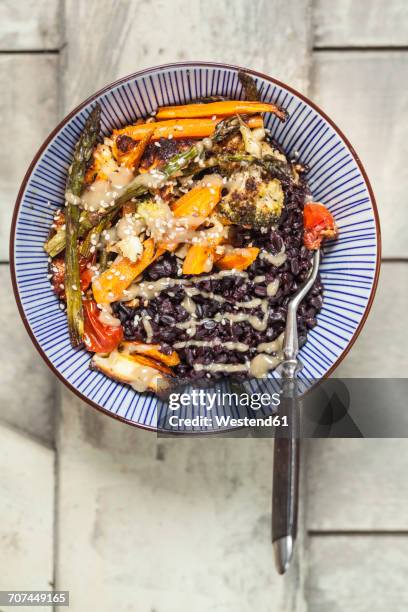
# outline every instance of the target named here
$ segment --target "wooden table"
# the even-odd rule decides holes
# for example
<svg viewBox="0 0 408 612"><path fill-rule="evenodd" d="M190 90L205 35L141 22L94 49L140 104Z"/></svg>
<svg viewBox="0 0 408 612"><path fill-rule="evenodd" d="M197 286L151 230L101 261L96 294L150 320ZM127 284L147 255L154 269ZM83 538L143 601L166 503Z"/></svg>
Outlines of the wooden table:
<svg viewBox="0 0 408 612"><path fill-rule="evenodd" d="M408 5L402 0L253 0L150 0L38 0L0 1L0 118L3 143L0 152L0 283L0 343L2 354L0 384L2 460L0 464L0 588L71 589L71 611L237 611L381 612L389 608L395 612L407 610L408 529L407 440L315 440L306 445L307 467L303 473L303 525L297 562L283 579L275 575L270 542L271 440L157 440L155 436L117 423L87 408L57 384L36 353L19 322L8 280L8 227L17 187L35 150L60 117L96 89L118 77L147 66L186 59L225 61L264 71L309 94L345 131L366 165L377 197L383 226L384 263L378 296L365 330L340 370L344 376L400 375L407 364L405 347L408 343L408 218L406 207L408 136Z"/></svg>

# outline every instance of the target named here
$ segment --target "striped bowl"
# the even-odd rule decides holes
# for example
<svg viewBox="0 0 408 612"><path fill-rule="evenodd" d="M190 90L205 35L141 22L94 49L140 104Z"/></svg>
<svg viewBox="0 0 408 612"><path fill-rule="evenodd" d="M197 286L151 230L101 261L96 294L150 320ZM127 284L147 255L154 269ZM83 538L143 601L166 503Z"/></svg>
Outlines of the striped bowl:
<svg viewBox="0 0 408 612"><path fill-rule="evenodd" d="M61 310L47 278L47 258L43 248L55 211L63 204L66 175L74 147L90 109L97 100L102 106L102 127L104 134L151 112L161 105L179 104L201 96L220 95L239 99L243 94L237 75L238 67L220 64L192 62L166 65L138 72L107 86L77 107L53 131L37 153L24 179L16 202L11 232L10 256L15 297L24 323L36 348L56 375L73 391L92 406L130 424L154 430L163 405L153 394L139 394L131 388L89 369L90 353L71 348L68 336L66 316ZM357 155L347 139L325 114L302 95L273 78L248 70L256 80L264 101L273 102L287 109L290 118L282 124L275 116L267 116L267 126L288 155L297 151L301 162L310 168L308 179L314 198L324 203L335 216L340 230L339 239L325 245L321 273L324 286L324 305L318 317L318 325L309 333L307 342L300 351L300 358L304 365L302 375L310 380L328 376L346 355L362 328L373 300L379 272L380 252L380 229L375 201L367 176ZM252 380L251 389L256 391L257 383Z"/></svg>

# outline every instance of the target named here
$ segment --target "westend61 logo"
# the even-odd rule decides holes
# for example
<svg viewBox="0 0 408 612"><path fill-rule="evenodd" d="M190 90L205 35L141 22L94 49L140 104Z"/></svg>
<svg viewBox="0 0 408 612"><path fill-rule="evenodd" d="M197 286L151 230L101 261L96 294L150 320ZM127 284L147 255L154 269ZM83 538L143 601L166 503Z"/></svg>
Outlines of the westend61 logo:
<svg viewBox="0 0 408 612"><path fill-rule="evenodd" d="M170 427L184 428L195 427L218 428L248 426L260 426L267 427L283 425L287 427L287 418L272 414L266 417L259 418L248 416L233 416L233 412L240 414L249 410L256 411L260 409L276 409L282 401L278 392L272 394L266 393L242 393L217 391L213 392L202 389L194 389L189 393L185 392L179 393L171 393L168 398L168 408L172 411L184 410L185 415L175 414L168 415L167 420ZM212 413L203 415L204 411ZM201 413L195 414L197 410Z"/></svg>

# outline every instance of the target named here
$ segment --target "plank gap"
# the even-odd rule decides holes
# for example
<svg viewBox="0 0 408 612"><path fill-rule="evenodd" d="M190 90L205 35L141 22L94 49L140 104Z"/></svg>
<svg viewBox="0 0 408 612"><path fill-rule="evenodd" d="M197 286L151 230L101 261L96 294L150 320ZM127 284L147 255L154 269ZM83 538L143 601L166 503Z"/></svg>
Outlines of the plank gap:
<svg viewBox="0 0 408 612"><path fill-rule="evenodd" d="M44 49L9 49L5 48L0 50L0 55L58 55L63 47L60 48Z"/></svg>
<svg viewBox="0 0 408 612"><path fill-rule="evenodd" d="M366 537L379 536L379 537L390 536L395 537L408 536L408 530L308 530L307 534L310 537L338 537L347 536L351 537L360 536Z"/></svg>
<svg viewBox="0 0 408 612"><path fill-rule="evenodd" d="M389 52L387 51L395 52L408 51L408 45L347 45L332 45L328 46L313 46L313 52L356 52L354 51L363 52Z"/></svg>

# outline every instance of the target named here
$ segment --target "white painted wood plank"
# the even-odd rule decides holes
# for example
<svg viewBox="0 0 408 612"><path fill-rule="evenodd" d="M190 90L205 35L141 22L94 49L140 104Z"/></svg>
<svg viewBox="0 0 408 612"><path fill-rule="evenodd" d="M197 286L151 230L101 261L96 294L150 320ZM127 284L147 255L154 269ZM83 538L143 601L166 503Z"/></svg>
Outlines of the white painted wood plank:
<svg viewBox="0 0 408 612"><path fill-rule="evenodd" d="M330 537L311 537L308 557L310 565L307 589L308 609L312 612L383 612L388 609L394 612L406 612L408 605L408 594L406 577L408 570L408 537L392 535L382 536Z"/></svg>
<svg viewBox="0 0 408 612"><path fill-rule="evenodd" d="M1 407L0 420L23 430L49 444L53 444L54 420L54 415L56 407L56 380L35 349L22 323L16 306L12 289L9 269L9 265L3 264L0 268L0 285L2 289L0 293L0 358L1 362L0 375L0 403Z"/></svg>
<svg viewBox="0 0 408 612"><path fill-rule="evenodd" d="M388 439L352 440L333 439L329 440L310 440L308 444L307 527L313 530L397 530L408 529L408 517L405 509L408 502L408 486L406 476L408 465L407 440ZM405 377L408 370L408 362L405 348L408 343L408 263L383 263L378 291L371 313L359 338L349 354L335 373L342 377L368 378L380 376L384 378Z"/></svg>
<svg viewBox="0 0 408 612"><path fill-rule="evenodd" d="M0 579L0 590L26 589L39 590L49 590L53 579L53 530L54 452L26 437L2 425L0 429L0 446L1 450L0 473L0 562L1 566ZM50 610L40 606L38 610Z"/></svg>
<svg viewBox="0 0 408 612"><path fill-rule="evenodd" d="M405 0L373 0L356 2L352 0L313 0L313 17L315 33L315 46L400 46L408 44L407 11L407 4Z"/></svg>
<svg viewBox="0 0 408 612"><path fill-rule="evenodd" d="M376 297L373 304L371 312L359 337L349 353L336 371L336 375L345 378L395 378L406 377L408 369L408 358L406 350L408 343L408 263L383 262Z"/></svg>
<svg viewBox="0 0 408 612"><path fill-rule="evenodd" d="M387 531L408 529L408 519L406 511L408 500L408 484L406 476L408 465L407 440L393 439L313 439L308 442L307 491L307 527L314 531L383 530Z"/></svg>
<svg viewBox="0 0 408 612"><path fill-rule="evenodd" d="M294 609L284 605L289 596L286 583L294 578L290 572L284 581L275 573L270 536L272 440L220 439L167 439L158 441L155 434L136 430L107 418L64 393L63 414L59 450L59 543L57 587L71 590L71 612L95 609L105 612L130 610L135 601L139 610L156 610L210 612L221 609L225 612L251 612L255 609L271 612ZM98 589L90 589L89 584L98 584Z"/></svg>
<svg viewBox="0 0 408 612"><path fill-rule="evenodd" d="M0 56L0 88L2 92L0 100L0 129L3 145L0 150L0 261L8 261L9 228L15 201L20 184L31 160L44 139L57 122L57 70L58 58L54 55L6 54Z"/></svg>
<svg viewBox="0 0 408 612"><path fill-rule="evenodd" d="M405 161L408 155L408 124L405 118L408 105L408 93L404 85L408 77L408 52L315 52L312 85L312 97L341 128L360 156L365 166L376 196L382 225L383 253L384 257L408 257L408 243L405 237L408 232L408 217L406 213L406 185L408 181L408 167Z"/></svg>
<svg viewBox="0 0 408 612"><path fill-rule="evenodd" d="M96 0L90 1L66 0L66 31L67 47L63 50L66 65L65 92L65 109L71 108L85 97L110 81L143 68L169 62L195 59L228 62L264 71L302 90L306 90L310 56L308 50L311 43L309 12L309 0L257 0L247 2L208 0L204 3L200 0L154 0L147 2L140 0L125 0L113 3L109 0Z"/></svg>
<svg viewBox="0 0 408 612"><path fill-rule="evenodd" d="M22 1L8 0L0 0L0 50L32 50L55 49L60 46L60 0L26 0Z"/></svg>

